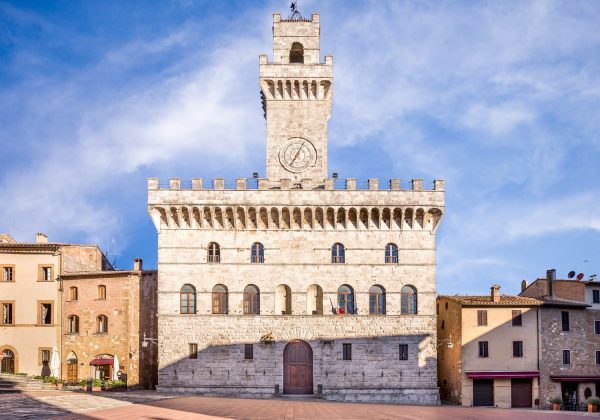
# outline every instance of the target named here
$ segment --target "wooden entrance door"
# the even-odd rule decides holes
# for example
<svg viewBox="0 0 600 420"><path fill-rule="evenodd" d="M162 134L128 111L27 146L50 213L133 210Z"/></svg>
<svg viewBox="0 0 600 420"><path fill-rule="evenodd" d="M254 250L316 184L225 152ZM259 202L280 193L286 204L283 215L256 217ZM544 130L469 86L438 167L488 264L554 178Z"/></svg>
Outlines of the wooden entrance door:
<svg viewBox="0 0 600 420"><path fill-rule="evenodd" d="M511 407L532 407L532 380L530 379L513 378L511 381Z"/></svg>
<svg viewBox="0 0 600 420"><path fill-rule="evenodd" d="M494 379L473 379L473 406L494 406L494 395L493 391Z"/></svg>
<svg viewBox="0 0 600 420"><path fill-rule="evenodd" d="M67 379L69 383L77 383L78 381L78 367L77 363L71 363L67 364Z"/></svg>
<svg viewBox="0 0 600 420"><path fill-rule="evenodd" d="M0 363L0 373L14 374L15 372L15 362L14 364L15 358L14 354L11 350L7 349L6 348L3 352L3 357Z"/></svg>
<svg viewBox="0 0 600 420"><path fill-rule="evenodd" d="M292 341L285 346L284 353L284 385L283 394L313 394L312 349L309 344L303 341Z"/></svg>

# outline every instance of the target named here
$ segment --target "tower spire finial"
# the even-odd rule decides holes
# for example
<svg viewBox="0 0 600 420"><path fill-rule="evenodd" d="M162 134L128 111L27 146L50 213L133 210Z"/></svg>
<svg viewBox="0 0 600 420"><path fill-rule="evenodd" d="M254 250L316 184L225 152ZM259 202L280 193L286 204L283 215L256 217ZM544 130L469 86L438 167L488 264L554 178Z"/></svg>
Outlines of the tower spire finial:
<svg viewBox="0 0 600 420"><path fill-rule="evenodd" d="M297 5L297 1L292 1L290 7L291 12L292 12L290 17L288 18L291 20L300 20L304 19L298 9Z"/></svg>

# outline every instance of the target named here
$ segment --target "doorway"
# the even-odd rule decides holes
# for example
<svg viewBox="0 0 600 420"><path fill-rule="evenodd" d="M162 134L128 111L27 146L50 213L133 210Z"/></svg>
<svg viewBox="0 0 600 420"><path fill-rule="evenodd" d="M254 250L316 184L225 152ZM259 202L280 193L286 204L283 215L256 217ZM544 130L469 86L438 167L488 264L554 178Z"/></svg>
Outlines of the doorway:
<svg viewBox="0 0 600 420"><path fill-rule="evenodd" d="M578 407L578 403L577 388L578 382L561 382L561 391L563 402L563 406L565 410L570 411L577 411Z"/></svg>
<svg viewBox="0 0 600 420"><path fill-rule="evenodd" d="M283 394L313 394L313 361L312 347L307 343L300 340L289 342L284 349L284 381Z"/></svg>
<svg viewBox="0 0 600 420"><path fill-rule="evenodd" d="M15 374L15 355L13 351L9 349L5 349L2 353L3 357L0 362L0 373Z"/></svg>

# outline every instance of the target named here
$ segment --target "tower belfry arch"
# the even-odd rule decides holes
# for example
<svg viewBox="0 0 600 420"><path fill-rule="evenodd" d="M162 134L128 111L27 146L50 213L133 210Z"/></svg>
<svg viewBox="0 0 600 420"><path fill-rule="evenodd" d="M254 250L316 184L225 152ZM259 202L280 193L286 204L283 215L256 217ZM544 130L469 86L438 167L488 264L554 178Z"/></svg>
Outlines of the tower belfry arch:
<svg viewBox="0 0 600 420"><path fill-rule="evenodd" d="M268 180L275 181L287 179L297 182L307 179L315 183L322 183L327 176L327 123L330 117L333 91L333 56L326 55L323 63L320 59L320 29L319 14L314 13L309 20L299 15L289 19L281 19L281 15L276 13L273 17L273 60L269 61L267 55L260 55L260 85L267 128L266 172Z"/></svg>

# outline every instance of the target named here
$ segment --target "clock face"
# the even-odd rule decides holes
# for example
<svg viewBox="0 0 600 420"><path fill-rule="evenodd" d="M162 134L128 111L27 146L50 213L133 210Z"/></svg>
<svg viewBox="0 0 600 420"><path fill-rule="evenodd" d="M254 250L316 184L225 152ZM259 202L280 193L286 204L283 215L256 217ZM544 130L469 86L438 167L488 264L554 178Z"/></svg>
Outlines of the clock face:
<svg viewBox="0 0 600 420"><path fill-rule="evenodd" d="M313 144L305 138L295 137L289 139L280 150L279 155L280 162L288 171L296 173L302 172L315 165L316 159L316 150Z"/></svg>

